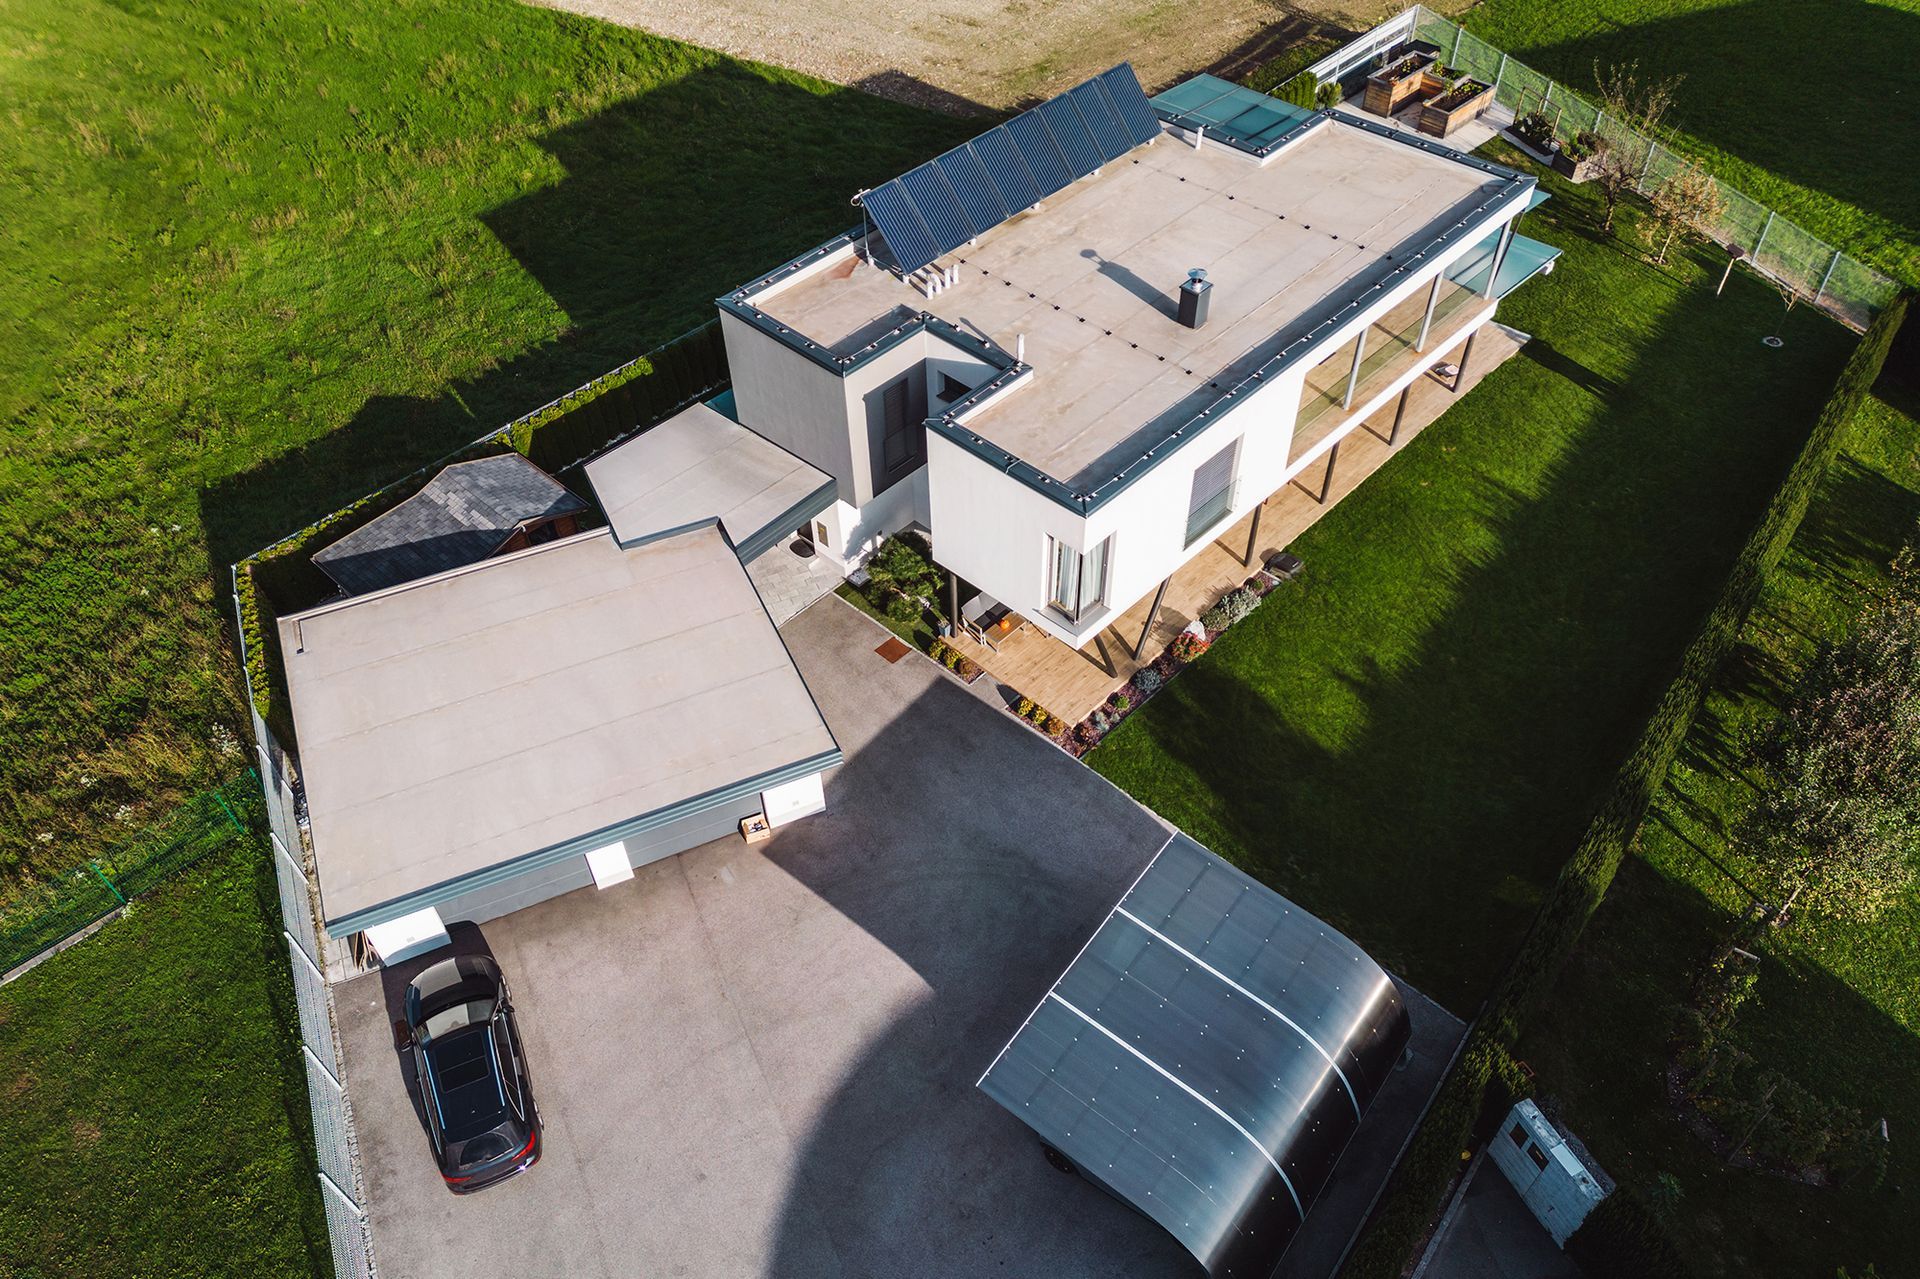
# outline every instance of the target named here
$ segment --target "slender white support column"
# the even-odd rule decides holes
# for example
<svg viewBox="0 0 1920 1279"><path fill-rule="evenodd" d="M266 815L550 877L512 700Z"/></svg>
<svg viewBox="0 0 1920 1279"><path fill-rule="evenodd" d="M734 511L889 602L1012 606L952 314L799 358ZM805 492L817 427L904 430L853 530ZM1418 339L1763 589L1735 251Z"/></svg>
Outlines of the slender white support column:
<svg viewBox="0 0 1920 1279"><path fill-rule="evenodd" d="M1440 290L1445 278L1444 270L1435 275L1418 338L1414 346L1415 352L1424 352L1429 339L1431 326Z"/></svg>
<svg viewBox="0 0 1920 1279"><path fill-rule="evenodd" d="M1363 328L1356 337L1356 349L1351 368L1350 375L1343 402L1343 410L1350 409L1356 392L1361 363L1365 353L1367 328Z"/></svg>

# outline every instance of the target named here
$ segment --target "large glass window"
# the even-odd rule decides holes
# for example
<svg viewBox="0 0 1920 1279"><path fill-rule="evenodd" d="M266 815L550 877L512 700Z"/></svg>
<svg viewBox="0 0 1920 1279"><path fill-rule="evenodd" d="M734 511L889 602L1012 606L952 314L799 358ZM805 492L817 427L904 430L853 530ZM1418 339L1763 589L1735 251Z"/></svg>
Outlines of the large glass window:
<svg viewBox="0 0 1920 1279"><path fill-rule="evenodd" d="M882 396L883 426L883 465L888 476L892 476L910 465L916 465L924 459L924 420L916 418L912 411L910 380L904 378L885 388Z"/></svg>
<svg viewBox="0 0 1920 1279"><path fill-rule="evenodd" d="M1235 475L1239 440L1237 440L1199 466L1193 476L1185 544L1191 546L1215 527L1230 511L1233 503Z"/></svg>
<svg viewBox="0 0 1920 1279"><path fill-rule="evenodd" d="M1083 554L1072 546L1056 539L1053 545L1051 576L1051 605L1070 620L1077 621L1104 602L1111 538L1107 538Z"/></svg>

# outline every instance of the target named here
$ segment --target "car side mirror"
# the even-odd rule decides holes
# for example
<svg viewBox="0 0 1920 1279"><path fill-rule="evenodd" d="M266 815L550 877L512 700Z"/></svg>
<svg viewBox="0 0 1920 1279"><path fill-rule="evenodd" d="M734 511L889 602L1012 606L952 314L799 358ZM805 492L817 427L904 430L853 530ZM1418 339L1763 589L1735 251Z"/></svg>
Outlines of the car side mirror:
<svg viewBox="0 0 1920 1279"><path fill-rule="evenodd" d="M413 1040L412 1030L405 1021L397 1019L392 1024L394 1039L394 1045L397 1052L405 1053L411 1048Z"/></svg>

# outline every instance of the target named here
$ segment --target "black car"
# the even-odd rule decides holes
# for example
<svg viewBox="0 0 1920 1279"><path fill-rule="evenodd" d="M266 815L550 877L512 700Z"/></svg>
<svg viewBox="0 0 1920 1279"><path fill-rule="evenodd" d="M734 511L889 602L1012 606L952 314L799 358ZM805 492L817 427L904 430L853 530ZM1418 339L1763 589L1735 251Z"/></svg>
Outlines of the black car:
<svg viewBox="0 0 1920 1279"><path fill-rule="evenodd" d="M420 1088L425 1123L444 1181L455 1194L472 1193L533 1167L540 1157L540 1126L506 982L492 959L471 954L442 961L421 972L406 988L403 1020L394 1022L397 1049L410 1061Z"/></svg>

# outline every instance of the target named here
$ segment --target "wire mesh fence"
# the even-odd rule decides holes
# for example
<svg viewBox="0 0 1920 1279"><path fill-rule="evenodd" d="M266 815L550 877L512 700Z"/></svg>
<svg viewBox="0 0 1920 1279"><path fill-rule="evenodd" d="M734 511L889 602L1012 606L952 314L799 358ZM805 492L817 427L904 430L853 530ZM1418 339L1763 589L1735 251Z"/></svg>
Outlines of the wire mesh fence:
<svg viewBox="0 0 1920 1279"><path fill-rule="evenodd" d="M1418 4L1376 26L1305 70L1323 81L1351 76L1411 38L1434 45L1444 66L1494 85L1494 104L1502 116L1542 115L1560 145L1588 136L1633 159L1638 168L1637 191L1644 197L1697 167L1697 162L1665 143L1607 114L1606 109L1442 16ZM1808 303L1860 331L1900 292L1899 283L1794 223L1743 192L1709 175L1721 207L1704 228L1708 237L1740 255L1752 269L1781 289L1791 303Z"/></svg>
<svg viewBox="0 0 1920 1279"><path fill-rule="evenodd" d="M0 910L0 973L9 972L149 892L210 854L251 836L262 804L257 782L250 772L223 785L199 794L159 822L145 828L122 843L16 894Z"/></svg>

